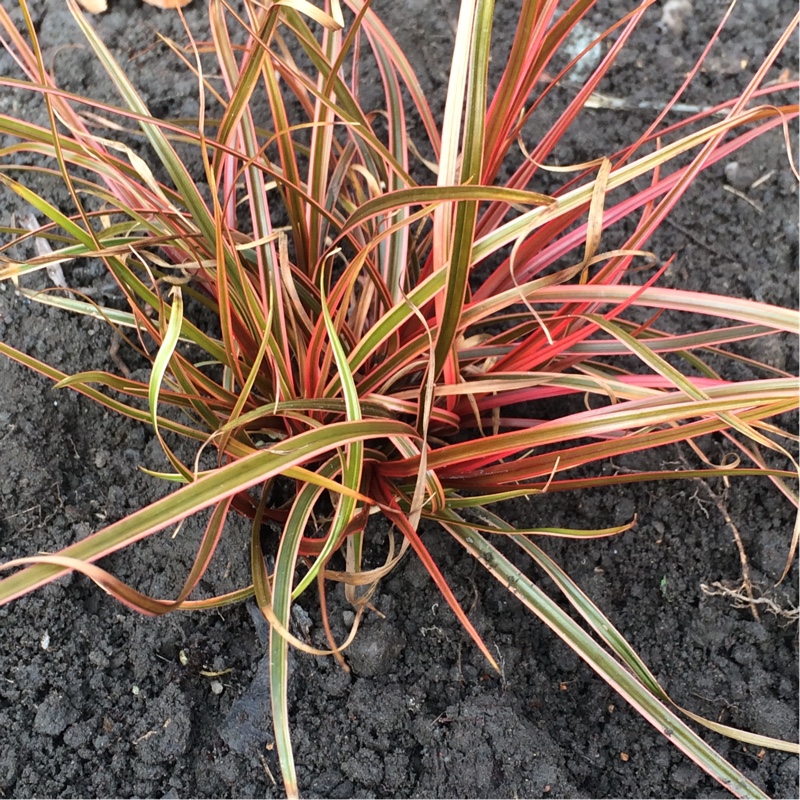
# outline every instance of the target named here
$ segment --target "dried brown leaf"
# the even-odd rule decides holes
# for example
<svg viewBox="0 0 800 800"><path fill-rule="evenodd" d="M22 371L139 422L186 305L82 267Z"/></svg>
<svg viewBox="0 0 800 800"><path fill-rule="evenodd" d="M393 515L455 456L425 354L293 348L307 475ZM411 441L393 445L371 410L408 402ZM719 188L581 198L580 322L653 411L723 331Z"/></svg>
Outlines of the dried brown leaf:
<svg viewBox="0 0 800 800"><path fill-rule="evenodd" d="M93 14L97 14L105 12L107 9L107 4L106 0L77 0L80 6L86 11Z"/></svg>

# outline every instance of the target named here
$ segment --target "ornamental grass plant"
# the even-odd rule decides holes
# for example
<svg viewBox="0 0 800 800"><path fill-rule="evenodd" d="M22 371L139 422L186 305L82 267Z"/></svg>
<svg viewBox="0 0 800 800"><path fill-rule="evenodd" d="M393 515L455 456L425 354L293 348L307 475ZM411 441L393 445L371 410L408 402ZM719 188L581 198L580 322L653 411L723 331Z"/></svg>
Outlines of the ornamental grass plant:
<svg viewBox="0 0 800 800"><path fill-rule="evenodd" d="M799 312L729 296L659 286L672 258L648 250L648 242L698 174L769 131L788 136L799 107L784 100L798 85L773 69L799 24L791 19L740 95L676 121L670 112L700 70L726 20L669 104L623 150L580 165L555 165L552 153L586 106L595 100L603 78L653 2L632 3L629 13L573 58L563 57L563 45L595 3L522 0L514 43L498 78L489 72L494 2L462 0L442 119L431 111L410 62L368 2L328 0L323 9L304 0L237 4L209 0L210 40L170 45L196 78L200 111L196 121L157 119L73 0L73 17L119 93L119 107L72 95L58 87L46 67L26 0L20 0L22 27L0 6L0 31L22 77L0 77L0 85L40 94L50 126L0 115L0 182L49 222L18 228L1 252L0 276L40 302L107 321L149 366L147 380L105 371L68 374L0 342L1 353L115 411L151 426L170 464L173 493L59 551L6 562L4 569L20 568L0 580L0 602L7 603L71 571L81 572L125 604L146 614L216 608L253 597L270 627L270 677L276 744L287 794L298 795L287 700L289 647L336 658L346 670L347 649L381 579L412 549L490 665L498 665L429 553L425 539L446 533L546 624L671 742L736 795L763 796L763 792L705 742L683 718L755 746L798 752L798 745L734 729L676 707L612 622L535 541L541 536L585 539L618 535L636 523L593 530L512 527L502 520L503 500L654 480L765 477L786 501L797 505L795 437L778 423L799 406L797 377L738 353L740 341L798 334ZM210 515L195 562L173 599L146 596L97 565L98 560L205 510ZM222 597L193 597L233 513L251 520L251 584ZM100 259L126 299L124 308L104 306L75 291L30 292L24 278L43 269L54 275L88 259ZM703 468L608 474L599 468L613 458L681 442ZM543 137L530 141L531 124L552 92L596 45L605 53ZM330 648L321 652L292 633L291 606L310 590L317 591ZM337 642L327 622L325 595L338 582L355 612L349 637ZM63 178L73 205L61 209L27 187L29 171ZM379 567L367 565L379 516L393 529ZM381 107L364 107L358 84L365 74L381 82ZM46 246L25 262L11 257L12 247L31 238ZM732 457L716 465L706 453L710 436L721 437ZM181 436L197 446L194 461L180 460L174 441ZM536 565L560 593L554 598L535 582ZM520 571L510 552L523 551L532 569ZM787 572L793 563L798 533L787 545Z"/></svg>

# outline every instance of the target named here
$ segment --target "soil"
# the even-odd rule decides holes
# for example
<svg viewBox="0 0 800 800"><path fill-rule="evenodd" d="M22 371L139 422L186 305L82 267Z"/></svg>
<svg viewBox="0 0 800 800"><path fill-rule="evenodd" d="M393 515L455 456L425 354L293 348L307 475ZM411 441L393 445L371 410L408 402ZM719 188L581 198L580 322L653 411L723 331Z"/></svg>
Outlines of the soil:
<svg viewBox="0 0 800 800"><path fill-rule="evenodd" d="M496 677L459 627L421 565L410 557L381 585L372 614L349 653L349 675L330 660L294 654L291 693L294 743L302 794L323 797L725 797L725 791L686 759L447 537L428 530L425 541L504 671ZM125 608L81 577L69 577L0 609L0 792L7 797L271 797L283 794L270 728L264 630L246 605L219 612L146 619ZM796 624L762 610L760 621L725 597L704 595L700 585L740 579L741 569L730 522L741 532L756 584L784 609L797 603L798 564L776 590L790 543L794 509L767 481L754 478L729 487L691 480L511 503L503 511L511 523L601 527L639 517L635 529L611 540L543 543L628 638L677 703L697 713L770 736L794 739L798 728L798 653ZM166 486L137 469L165 465L153 433L4 360L0 362L0 560L60 548L166 493ZM661 258L678 253L664 283L797 306L797 195L780 131L737 154L736 166L719 165L701 177L651 244ZM194 80L156 39L156 30L184 41L178 17L131 0L118 0L95 23L103 38L133 74L154 112L180 118L197 114ZM712 32L722 10L714 0L697 1L681 33L661 24L657 6L601 89L605 94L634 101L666 101ZM6 284L0 285L0 337L67 372L114 366L108 358L111 334L100 324L30 303ZM791 0L741 3L686 103L733 97L745 84L742 62L756 63L794 11ZM375 3L410 54L426 89L441 107L453 37L454 3ZM31 4L47 62L53 62L61 85L99 97L114 97L63 3L40 0ZM166 533L106 562L116 574L155 596L173 596L191 562L202 519L172 538ZM557 154L563 163L585 161L625 144L650 121L653 111L588 110ZM708 733L706 738L770 795L789 798L799 796L797 756L775 751L763 752ZM248 581L248 530L234 521L203 591L224 592ZM0 111L43 122L40 102L9 91L0 97ZM755 353L789 372L797 371L797 343L787 338ZM498 61L515 30L511 2L498 2ZM666 449L608 469L680 464L681 450ZM316 643L321 637L318 611L309 599L296 621ZM630 4L613 1L588 16L587 27L596 30ZM83 266L69 274L72 285L100 285L102 276ZM198 0L185 11L191 27L202 36L206 11ZM0 220L22 207L6 192L0 196ZM331 615L341 634L348 613L343 598ZM47 195L68 208L66 193L54 181ZM16 66L2 54L0 72L11 75ZM795 52L779 64L797 73Z"/></svg>

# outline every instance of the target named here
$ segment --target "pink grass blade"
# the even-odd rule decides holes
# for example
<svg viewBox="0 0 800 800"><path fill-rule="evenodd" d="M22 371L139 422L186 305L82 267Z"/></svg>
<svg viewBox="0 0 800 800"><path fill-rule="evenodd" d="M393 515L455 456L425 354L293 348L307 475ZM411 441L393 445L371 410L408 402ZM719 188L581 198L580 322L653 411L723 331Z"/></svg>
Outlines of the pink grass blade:
<svg viewBox="0 0 800 800"><path fill-rule="evenodd" d="M264 243L255 250L259 272L261 309L254 294L247 291L247 300L251 310L249 315L258 329L254 333L260 340L264 317L271 315L273 340L270 345L279 366L288 363L288 345L282 298L282 283L279 276L278 256L275 250L264 172L256 162L259 153L258 140L250 108L245 108L235 131L244 148L243 158L247 157L244 172L255 241ZM211 8L211 25L218 60L230 94L235 94L239 82L246 79L238 72L220 3L216 2ZM235 217L235 196L228 196L226 207L215 214L215 223L218 229L218 237L222 235L222 218ZM234 169L238 159L226 153L221 162L225 181L235 186L236 180ZM280 382L285 395L291 396L295 393L292 377L288 370L281 369ZM268 312L264 307L269 301L267 283L275 295ZM210 184L215 186L214 167L206 162L206 166L211 178ZM239 278L240 285L247 286L245 279Z"/></svg>
<svg viewBox="0 0 800 800"><path fill-rule="evenodd" d="M565 471L622 455L651 450L665 445L692 441L708 434L726 431L724 423L713 419L654 429L646 428L642 431L626 435L608 436L590 444L564 448L498 465L495 459L477 460L465 466L458 472L440 470L440 480L448 488L483 492L503 490L518 486L543 487L535 481L550 477L556 470ZM740 412L748 422L755 423L765 416L772 416L797 410L797 404L787 400L782 403L775 403L754 412ZM565 490L570 487L580 488L585 485L576 480L562 482L554 480L550 491ZM608 485L627 482L616 478L610 480L592 479L592 485ZM775 476L796 478L796 474L776 470ZM661 477L662 473L654 472L652 477ZM761 469L759 474L770 474ZM482 466L485 462L494 466Z"/></svg>
<svg viewBox="0 0 800 800"><path fill-rule="evenodd" d="M700 470L658 470L600 476L587 478L551 479L552 471L547 475L547 480L529 482L522 488L497 491L487 494L464 497L454 494L449 490L446 506L455 510L493 504L516 498L527 498L540 493L571 492L583 489L625 485L635 483L698 479L705 480L714 477L728 478L747 477L774 477L780 479L797 479L797 474L792 471L773 469L766 466L756 468L708 468ZM554 458L554 466L560 466L560 460L557 465Z"/></svg>
<svg viewBox="0 0 800 800"><path fill-rule="evenodd" d="M798 113L797 105L784 108L760 107L742 112L733 117L707 126L632 162L612 171L608 179L607 188L609 192L626 184L694 148L747 123L767 120L760 131L783 124L784 120L796 117ZM561 218L568 212L582 212L587 209L595 185L591 182L559 196L557 204L528 211L485 234L474 243L473 263L478 264L504 246L511 245L548 223ZM644 204L650 193L660 194L675 187L690 168L685 167L660 181L657 188L639 192L632 201L626 201L627 207L637 203ZM722 146L702 162L706 167L758 134L751 131ZM475 296L484 298L499 288L495 281L488 281ZM629 242L625 249L641 249ZM517 277L525 279L526 275L523 270ZM606 212L607 224L611 215Z"/></svg>
<svg viewBox="0 0 800 800"><path fill-rule="evenodd" d="M380 51L390 60L401 77L409 93L427 134L436 159L440 157L441 145L439 129L417 77L407 57L397 44L394 38L372 9L367 9L368 3L364 0L347 0L349 6L360 15L365 11L365 30L375 51Z"/></svg>
<svg viewBox="0 0 800 800"><path fill-rule="evenodd" d="M416 531L391 495L384 489L379 493L384 505L384 512L410 542L418 556L462 626L471 637L494 670L499 673L499 666L457 600L451 589Z"/></svg>
<svg viewBox="0 0 800 800"><path fill-rule="evenodd" d="M590 285L546 288L532 292L528 299L538 303L555 303L575 301L587 301L616 304L625 302L635 294L637 306L690 312L750 324L763 325L777 331L800 333L800 313L795 310L738 298L676 289L650 287L639 293L638 288L620 285Z"/></svg>
<svg viewBox="0 0 800 800"><path fill-rule="evenodd" d="M739 413L743 419L749 422L796 407L799 402L796 379L773 379L707 388L708 400L698 401L679 392L661 394L653 398L637 400L574 414L564 418L542 423L529 430L504 433L473 442L447 445L429 455L429 467L453 473L486 465L497 459L503 459L533 447L566 442L571 439L611 435L635 429L646 429L687 419L700 418L700 422L686 423L685 431L718 430L728 426L714 417L720 413L728 411ZM414 474L418 459L410 458L384 467L386 475L403 476ZM673 429L650 433L654 441L679 435ZM512 465L503 465L500 469L508 469Z"/></svg>

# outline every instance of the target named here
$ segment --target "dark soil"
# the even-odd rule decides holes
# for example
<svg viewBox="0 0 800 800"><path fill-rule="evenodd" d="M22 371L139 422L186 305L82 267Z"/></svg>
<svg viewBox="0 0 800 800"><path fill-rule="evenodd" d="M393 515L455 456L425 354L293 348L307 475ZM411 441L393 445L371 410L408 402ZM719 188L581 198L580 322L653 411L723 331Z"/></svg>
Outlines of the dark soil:
<svg viewBox="0 0 800 800"><path fill-rule="evenodd" d="M494 676L441 600L423 568L411 557L383 583L374 603L385 617L369 616L348 656L353 672L344 674L334 661L294 655L291 689L294 739L301 789L305 796L558 797L723 797L726 792L685 758L445 536L429 531L425 541L505 671ZM0 793L7 797L248 797L281 795L280 774L271 744L264 633L245 605L215 614L175 614L156 621L137 616L81 577L73 576L0 609ZM602 527L639 517L635 529L612 540L545 544L633 644L676 702L702 715L771 736L797 737L797 626L763 611L759 622L725 598L705 596L700 584L739 580L742 568L726 514L743 535L755 582L784 608L797 603L797 564L779 590L772 589L784 566L792 528L793 508L765 479L730 486L687 481L510 503L504 515L512 523ZM118 418L8 361L0 361L0 560L60 548L166 493L166 486L136 470L165 464L150 430ZM699 180L651 245L661 258L679 253L665 283L751 297L786 306L797 305L797 196L779 131L738 154L736 167L715 167ZM178 18L130 0L119 0L95 25L132 72L156 112L180 118L197 112L194 80L156 40L156 29L183 41ZM658 7L602 88L608 96L664 102L679 82L715 26L721 6L698 1L682 35L660 27ZM30 303L7 284L0 285L0 335L5 341L68 372L109 367L110 334L102 325ZM746 85L740 62L757 62L795 10L789 0L742 3L687 103L727 98ZM377 3L409 53L427 89L441 102L452 42L453 2ZM151 595L171 597L184 580L203 521L197 521L173 539L166 533L110 560L108 568ZM107 85L61 1L32 2L45 53L64 86L102 98ZM630 141L648 122L653 112L588 111L559 153L562 163L586 161ZM707 740L774 797L798 797L798 758L781 752L762 752L707 733ZM246 527L234 522L204 591L227 592L248 580ZM757 353L777 367L797 370L797 343L787 339ZM40 102L8 92L0 98L1 111L43 121ZM620 13L630 4L611 1L587 21L599 31L609 12ZM514 16L502 1L497 28L500 37L514 35ZM665 448L647 464L680 466L681 452ZM194 29L202 33L206 11L198 0L186 13ZM317 608L308 600L311 641L322 642ZM72 284L100 282L89 268L70 273ZM3 224L19 205L7 192L0 199ZM55 184L39 189L68 208L66 193ZM343 601L331 614L343 631L347 612ZM0 72L11 75L16 65L0 54Z"/></svg>

